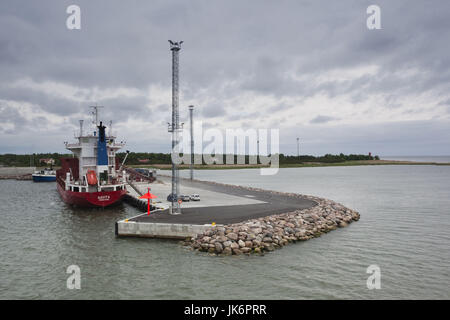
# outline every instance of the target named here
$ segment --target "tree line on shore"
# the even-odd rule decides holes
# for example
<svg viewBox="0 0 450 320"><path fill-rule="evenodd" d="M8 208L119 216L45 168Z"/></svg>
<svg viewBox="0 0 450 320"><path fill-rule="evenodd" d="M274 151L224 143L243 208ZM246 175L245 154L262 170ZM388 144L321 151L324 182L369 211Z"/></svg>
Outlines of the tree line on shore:
<svg viewBox="0 0 450 320"><path fill-rule="evenodd" d="M30 167L50 166L40 161L42 159L54 159L55 163L54 162L55 167L60 165L60 158L71 157L73 156L71 154L49 153L35 153L31 154L0 154L0 165L7 166L25 167L32 166Z"/></svg>
<svg viewBox="0 0 450 320"><path fill-rule="evenodd" d="M348 161L365 160L379 160L378 156L355 154L346 155L341 152L339 155L327 154L323 156L302 155L298 156L279 154L279 164L295 164L308 162L329 163L336 163ZM54 159L54 166L60 166L60 158L68 157L72 157L72 154L46 153L36 153L34 154L0 154L0 165L7 166L47 166L39 160L44 159ZM125 163L131 165L171 164L171 153L152 153L130 152ZM214 158L218 160L217 163L220 163L220 159L223 159L222 163L225 163L226 155L215 155ZM117 158L121 161L124 159L126 152L117 153ZM245 163L249 164L249 156L245 155ZM237 163L237 155L234 155L234 163ZM202 164L206 164L204 159Z"/></svg>

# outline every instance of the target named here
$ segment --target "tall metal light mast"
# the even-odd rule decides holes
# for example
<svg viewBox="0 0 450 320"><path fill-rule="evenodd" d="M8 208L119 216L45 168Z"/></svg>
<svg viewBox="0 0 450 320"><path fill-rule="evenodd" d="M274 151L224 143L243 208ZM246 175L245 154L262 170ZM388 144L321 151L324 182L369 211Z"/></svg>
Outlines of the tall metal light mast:
<svg viewBox="0 0 450 320"><path fill-rule="evenodd" d="M296 138L297 142L297 156L299 159L300 154L299 156L299 137Z"/></svg>
<svg viewBox="0 0 450 320"><path fill-rule="evenodd" d="M178 204L179 188L179 173L177 164L173 160L174 153L178 153L178 143L179 145L178 136L179 132L181 129L179 122L179 52L181 49L181 45L184 41L174 42L169 40L170 45L170 49L172 52L172 122L169 126L169 130L172 134L172 185L171 214L181 214L180 208Z"/></svg>
<svg viewBox="0 0 450 320"><path fill-rule="evenodd" d="M190 120L191 138L191 163L189 164L189 168L191 172L191 180L194 180L194 124L193 126L194 120L193 121L194 113L194 106L189 106L189 116Z"/></svg>

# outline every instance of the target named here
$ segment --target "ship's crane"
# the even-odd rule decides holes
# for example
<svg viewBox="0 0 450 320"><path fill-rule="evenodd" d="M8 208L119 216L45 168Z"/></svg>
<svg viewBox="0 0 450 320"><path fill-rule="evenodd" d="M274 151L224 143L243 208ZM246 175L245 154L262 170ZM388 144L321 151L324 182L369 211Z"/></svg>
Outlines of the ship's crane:
<svg viewBox="0 0 450 320"><path fill-rule="evenodd" d="M119 172L121 171L128 156L130 152L129 150L126 150L126 154L118 170Z"/></svg>

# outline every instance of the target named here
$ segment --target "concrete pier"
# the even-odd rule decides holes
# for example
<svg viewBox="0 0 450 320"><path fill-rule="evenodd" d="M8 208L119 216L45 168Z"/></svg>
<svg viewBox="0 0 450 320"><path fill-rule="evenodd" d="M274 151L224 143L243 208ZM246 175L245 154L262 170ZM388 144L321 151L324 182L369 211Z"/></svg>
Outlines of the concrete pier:
<svg viewBox="0 0 450 320"><path fill-rule="evenodd" d="M32 180L32 174L36 169L36 167L0 167L0 180L3 179L27 180Z"/></svg>
<svg viewBox="0 0 450 320"><path fill-rule="evenodd" d="M160 177L158 181L150 184L141 183L133 184L139 191L146 192L149 186L152 193L159 197L152 203L158 209L149 215L143 214L116 222L116 236L127 236L184 239L203 232L214 224L218 226L242 222L247 220L314 207L317 203L310 199L299 197L293 197L286 194L275 193L268 191L201 181L185 179L180 179L181 184L180 193L190 195L195 193L200 195L201 200L185 202L181 204L182 215L170 215L168 208L170 203L165 199L171 190L169 177ZM138 198L136 190L131 191L129 187L129 196Z"/></svg>

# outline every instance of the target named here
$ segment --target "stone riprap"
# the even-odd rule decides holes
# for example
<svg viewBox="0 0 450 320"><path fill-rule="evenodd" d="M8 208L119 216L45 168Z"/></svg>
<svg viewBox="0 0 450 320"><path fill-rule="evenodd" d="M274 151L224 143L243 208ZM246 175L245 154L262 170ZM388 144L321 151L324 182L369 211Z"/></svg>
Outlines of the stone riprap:
<svg viewBox="0 0 450 320"><path fill-rule="evenodd" d="M184 244L195 250L206 252L212 255L235 255L255 253L259 254L280 248L292 242L307 240L321 235L337 228L345 227L352 222L360 219L359 213L331 200L310 196L283 193L271 191L273 193L305 198L315 201L318 204L311 208L259 218L222 226L214 226L191 239L186 239ZM255 188L246 188L256 191L269 191Z"/></svg>

